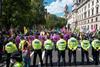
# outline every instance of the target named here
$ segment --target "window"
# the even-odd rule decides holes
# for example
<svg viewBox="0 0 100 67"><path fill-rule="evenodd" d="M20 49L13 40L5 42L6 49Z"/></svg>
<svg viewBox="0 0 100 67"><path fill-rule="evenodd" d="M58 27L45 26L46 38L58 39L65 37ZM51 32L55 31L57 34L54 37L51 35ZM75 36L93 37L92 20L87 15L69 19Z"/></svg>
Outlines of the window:
<svg viewBox="0 0 100 67"><path fill-rule="evenodd" d="M87 27L87 30L89 30L89 24Z"/></svg>
<svg viewBox="0 0 100 67"><path fill-rule="evenodd" d="M98 26L96 23L96 28L97 30Z"/></svg>
<svg viewBox="0 0 100 67"><path fill-rule="evenodd" d="M88 12L84 12L84 18L88 17L87 16L86 17L87 13Z"/></svg>
<svg viewBox="0 0 100 67"><path fill-rule="evenodd" d="M98 21L98 17L96 17L96 23Z"/></svg>
<svg viewBox="0 0 100 67"><path fill-rule="evenodd" d="M88 8L90 8L90 2L88 5Z"/></svg>
<svg viewBox="0 0 100 67"><path fill-rule="evenodd" d="M89 19L88 22L89 24Z"/></svg>
<svg viewBox="0 0 100 67"><path fill-rule="evenodd" d="M84 10L86 10L86 6L85 5Z"/></svg>
<svg viewBox="0 0 100 67"><path fill-rule="evenodd" d="M91 29L93 29L93 25L91 25Z"/></svg>
<svg viewBox="0 0 100 67"><path fill-rule="evenodd" d="M92 7L94 5L94 1L92 1Z"/></svg>
<svg viewBox="0 0 100 67"><path fill-rule="evenodd" d="M96 7L96 13L97 15L99 11L99 7Z"/></svg>
<svg viewBox="0 0 100 67"><path fill-rule="evenodd" d="M90 9L88 12L88 17L90 17Z"/></svg>
<svg viewBox="0 0 100 67"><path fill-rule="evenodd" d="M99 1L100 0L96 0L97 4Z"/></svg>
<svg viewBox="0 0 100 67"><path fill-rule="evenodd" d="M92 10L92 15L94 15L94 7Z"/></svg>
<svg viewBox="0 0 100 67"><path fill-rule="evenodd" d="M93 19L91 19L91 22L93 22Z"/></svg>

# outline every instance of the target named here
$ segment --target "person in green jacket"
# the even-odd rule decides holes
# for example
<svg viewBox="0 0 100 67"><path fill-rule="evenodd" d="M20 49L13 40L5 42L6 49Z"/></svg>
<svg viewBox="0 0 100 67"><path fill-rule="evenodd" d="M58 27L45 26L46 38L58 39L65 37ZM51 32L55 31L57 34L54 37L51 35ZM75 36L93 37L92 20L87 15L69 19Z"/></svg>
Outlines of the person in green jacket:
<svg viewBox="0 0 100 67"><path fill-rule="evenodd" d="M84 58L86 55L87 60L87 64L89 64L89 55L88 51L90 47L90 41L89 41L87 36L85 35L84 34L83 39L81 42L81 53L82 57L81 55L82 59L82 63L84 64Z"/></svg>
<svg viewBox="0 0 100 67"><path fill-rule="evenodd" d="M36 34L35 37L35 38L32 42L32 47L34 51L33 64L34 67L36 64L36 60L38 54L40 59L41 65L42 66L43 66L42 55L42 42L38 39L38 35L40 34Z"/></svg>
<svg viewBox="0 0 100 67"><path fill-rule="evenodd" d="M95 65L98 65L99 61L99 57L100 45L100 39L99 41L98 36L94 36L94 40L92 42L92 47L93 51L92 52Z"/></svg>
<svg viewBox="0 0 100 67"><path fill-rule="evenodd" d="M47 40L45 41L44 42L45 56L45 58L46 56L45 61L47 67L48 59L49 57L51 66L53 65L52 62L52 52L54 44L50 38L49 34L47 37Z"/></svg>
<svg viewBox="0 0 100 67"><path fill-rule="evenodd" d="M9 38L8 42L5 46L5 50L7 55L6 63L7 67L9 67L10 63L10 58L12 53L13 55L13 53L18 51L17 47L14 42L13 38Z"/></svg>
<svg viewBox="0 0 100 67"><path fill-rule="evenodd" d="M71 58L73 54L74 62L75 66L76 64L76 52L78 45L78 40L74 37L77 37L73 34L72 34L70 39L68 41L68 46L69 52L68 50L69 61L69 65L71 65Z"/></svg>
<svg viewBox="0 0 100 67"><path fill-rule="evenodd" d="M56 47L58 51L58 66L60 66L60 61L62 56L63 62L64 67L65 65L65 52L67 44L66 46L66 40L63 39L63 35L61 33L60 38L61 39L57 41L56 46Z"/></svg>

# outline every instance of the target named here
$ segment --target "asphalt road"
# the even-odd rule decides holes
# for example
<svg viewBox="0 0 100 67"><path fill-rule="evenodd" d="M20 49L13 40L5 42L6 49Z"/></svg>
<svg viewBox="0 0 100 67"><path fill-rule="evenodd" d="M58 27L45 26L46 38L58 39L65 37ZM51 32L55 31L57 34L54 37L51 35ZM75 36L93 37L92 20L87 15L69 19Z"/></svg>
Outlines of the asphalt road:
<svg viewBox="0 0 100 67"><path fill-rule="evenodd" d="M93 64L93 60L91 51L92 51L90 47L89 52L89 60L91 63L90 64L86 64L86 62L83 66L81 63L82 63L81 60L81 50L82 49L78 48L76 53L77 57L76 56L77 60L77 65L75 66L73 63L73 59L72 62L71 66L69 66L68 61L68 50L66 50L66 55L65 56L66 62L66 66L68 67L100 67L100 62L99 65L95 65ZM57 51L53 50L52 54L53 53L52 61L53 59L53 67L56 67L57 65L57 60L58 60L57 56L58 58L57 54L58 56ZM45 51L42 52L42 56L44 67L45 67ZM40 63L39 58L38 56L36 62L37 67L40 67ZM31 55L31 67L33 64L33 58L34 52L32 52ZM6 63L4 62L5 63L0 63L0 67L6 67ZM61 63L60 62L61 66L62 67L62 62ZM50 63L47 64L50 65ZM100 56L99 59L100 61ZM86 59L85 58L85 60L86 60Z"/></svg>
<svg viewBox="0 0 100 67"><path fill-rule="evenodd" d="M73 59L72 62L71 67L76 67L76 66L79 67L92 67L90 66L95 67L100 67L100 62L99 65L94 65L93 63L92 52L90 51L92 51L90 47L89 52L89 58L90 64L86 64L86 62L83 66L81 60L81 49L79 47L76 52L77 57L75 58L77 58L76 62L77 60L77 65L75 66L73 63ZM58 55L57 52L58 51L53 50L53 55L52 59L53 61L53 65L54 67L58 65L57 64L58 56L56 55ZM68 50L66 50L66 55L65 56L66 62L66 66L70 67L68 63ZM42 57L44 65L45 67L45 51L42 52ZM40 67L39 57L38 56L36 61L38 61L36 63L37 67ZM33 58L34 52L31 58L31 65L33 65L33 62L32 64L33 60ZM61 67L62 67L62 60L61 62ZM47 64L50 65L50 63ZM86 58L85 59L86 61ZM100 59L100 58L99 57L99 59Z"/></svg>

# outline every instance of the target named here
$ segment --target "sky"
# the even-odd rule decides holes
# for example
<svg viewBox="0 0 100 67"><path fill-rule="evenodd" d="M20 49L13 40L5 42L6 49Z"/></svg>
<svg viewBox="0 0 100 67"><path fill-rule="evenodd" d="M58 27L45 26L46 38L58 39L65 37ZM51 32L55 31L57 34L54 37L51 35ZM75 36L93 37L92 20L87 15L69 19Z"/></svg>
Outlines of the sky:
<svg viewBox="0 0 100 67"><path fill-rule="evenodd" d="M47 9L47 11L51 14L58 15L56 16L63 17L64 15L65 6L68 5L68 10L70 13L72 9L73 1L71 0L44 0L45 9Z"/></svg>

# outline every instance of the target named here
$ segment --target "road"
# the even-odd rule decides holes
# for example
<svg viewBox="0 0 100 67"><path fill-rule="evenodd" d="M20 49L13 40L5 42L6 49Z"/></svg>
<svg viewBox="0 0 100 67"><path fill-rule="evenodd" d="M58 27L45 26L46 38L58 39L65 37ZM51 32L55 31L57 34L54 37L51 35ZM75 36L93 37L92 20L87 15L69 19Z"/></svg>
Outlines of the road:
<svg viewBox="0 0 100 67"><path fill-rule="evenodd" d="M77 58L77 66L74 65L72 61L72 63L71 66L69 66L69 64L68 64L68 50L66 50L66 54L65 57L66 57L66 65L67 67L100 67L100 62L99 65L95 65L93 64L93 59L91 54L91 48L89 49L89 59L91 63L87 65L87 64L85 64L83 65L81 64L81 49L79 48L77 49L77 52L76 52L77 54L76 55L78 56L76 58ZM57 66L57 60L59 59L57 58L57 51L53 50L53 58L52 59L53 60L53 66L55 67L55 66ZM42 52L42 59L43 59L44 66L45 65L45 51ZM33 65L33 55L34 55L34 52L31 53L31 67ZM37 67L40 67L39 57L38 56L36 62ZM0 67L6 67L5 62L0 64ZM61 67L62 67L62 62L61 62ZM47 64L50 65L50 63ZM100 57L99 60L100 60ZM85 59L86 60L86 59ZM45 66L44 67L45 67Z"/></svg>
<svg viewBox="0 0 100 67"><path fill-rule="evenodd" d="M90 66L95 67L100 67L100 62L99 65L94 65L93 63L93 59L91 53L92 55L91 51L92 51L90 47L89 52L89 58L90 64L87 65L86 62L83 66L81 60L81 49L79 47L76 52L77 54L76 53L77 57L75 58L77 58L76 62L77 60L77 67L92 67ZM52 57L53 62L53 66L57 66L57 59L58 61L57 55L57 51L53 50L53 59ZM68 50L66 50L66 56L65 54L66 60L66 66L70 67L68 63ZM45 51L42 52L42 57L44 65L45 65ZM37 60L36 65L39 66L40 66L39 57L37 57ZM34 52L31 58L31 64L32 66L33 58ZM71 67L75 67L74 63L73 65L73 59L72 62ZM62 65L62 60L61 62L61 67ZM50 65L50 63L47 64ZM99 59L100 59L100 58L99 57ZM85 58L85 60L86 60L86 59Z"/></svg>

